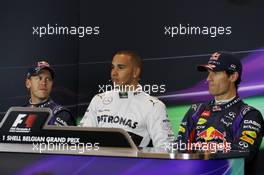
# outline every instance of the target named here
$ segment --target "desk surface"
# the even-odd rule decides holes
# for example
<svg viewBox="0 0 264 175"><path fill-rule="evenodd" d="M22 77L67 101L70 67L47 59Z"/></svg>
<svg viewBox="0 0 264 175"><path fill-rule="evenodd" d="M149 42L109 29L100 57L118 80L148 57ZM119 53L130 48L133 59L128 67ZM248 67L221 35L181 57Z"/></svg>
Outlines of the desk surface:
<svg viewBox="0 0 264 175"><path fill-rule="evenodd" d="M171 159L181 159L185 160L194 159L206 160L213 159L220 159L237 158L246 157L248 154L248 152L238 151L230 151L227 153L219 152L215 153L198 151L194 152L179 152L175 151L173 152L169 152L163 149L148 148L140 149L140 150L128 148L116 148L100 147L99 150L86 150L81 147L77 149L60 149L54 150L48 149L40 151L40 150L36 148L31 144L16 144L0 143L0 152L7 152L30 153L38 153L53 154L76 155L88 155L103 156L126 157L152 158Z"/></svg>

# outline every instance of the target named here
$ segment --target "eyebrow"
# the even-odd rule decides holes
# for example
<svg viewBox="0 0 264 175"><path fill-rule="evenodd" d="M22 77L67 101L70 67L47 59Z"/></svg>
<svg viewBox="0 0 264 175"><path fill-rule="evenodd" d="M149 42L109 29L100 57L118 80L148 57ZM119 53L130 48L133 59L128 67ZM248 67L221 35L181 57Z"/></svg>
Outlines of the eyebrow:
<svg viewBox="0 0 264 175"><path fill-rule="evenodd" d="M44 78L48 78L52 80L53 80L51 75L49 75ZM44 76L40 74L39 74L35 76L42 77Z"/></svg>
<svg viewBox="0 0 264 175"><path fill-rule="evenodd" d="M120 67L124 67L128 65L124 64L117 64L116 66ZM112 66L115 66L113 63Z"/></svg>

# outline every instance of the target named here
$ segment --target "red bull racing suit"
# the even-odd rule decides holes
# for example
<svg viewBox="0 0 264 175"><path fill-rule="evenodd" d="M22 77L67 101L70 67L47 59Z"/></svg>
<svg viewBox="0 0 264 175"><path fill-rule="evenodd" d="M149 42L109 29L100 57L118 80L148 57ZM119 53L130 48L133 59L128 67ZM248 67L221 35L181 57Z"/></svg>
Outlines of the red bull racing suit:
<svg viewBox="0 0 264 175"><path fill-rule="evenodd" d="M32 104L30 99L28 104L24 105L24 107L33 107L46 108L50 108L52 111L52 115L49 121L48 120L48 125L66 126L75 126L76 124L75 120L72 115L69 109L66 108L62 106L55 103L52 99L49 99L41 103L37 104Z"/></svg>
<svg viewBox="0 0 264 175"><path fill-rule="evenodd" d="M250 151L250 156L254 156L259 149L262 140L263 134L263 129L264 125L263 118L260 112L256 109L244 103L239 97L235 97L230 101L224 104L220 105L216 105L214 100L207 103L199 104L195 104L191 106L191 107L184 117L180 126L178 135L177 140L187 144L188 143L230 143L232 151L233 150L241 149L245 150Z"/></svg>

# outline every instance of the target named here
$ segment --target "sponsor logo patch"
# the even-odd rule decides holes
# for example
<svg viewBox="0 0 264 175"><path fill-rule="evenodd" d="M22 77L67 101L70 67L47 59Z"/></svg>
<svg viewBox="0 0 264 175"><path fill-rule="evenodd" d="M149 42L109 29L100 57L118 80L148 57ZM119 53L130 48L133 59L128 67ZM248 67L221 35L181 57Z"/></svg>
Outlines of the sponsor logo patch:
<svg viewBox="0 0 264 175"><path fill-rule="evenodd" d="M199 125L201 125L207 122L207 120L203 118L199 118L198 122L196 123Z"/></svg>

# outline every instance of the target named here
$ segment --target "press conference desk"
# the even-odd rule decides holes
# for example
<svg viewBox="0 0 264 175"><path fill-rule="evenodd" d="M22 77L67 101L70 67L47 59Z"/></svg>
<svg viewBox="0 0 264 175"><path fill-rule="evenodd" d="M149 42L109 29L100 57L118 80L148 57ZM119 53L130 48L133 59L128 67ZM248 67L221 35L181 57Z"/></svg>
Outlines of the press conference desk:
<svg viewBox="0 0 264 175"><path fill-rule="evenodd" d="M238 152L222 153L214 153L214 154L198 152L194 153L168 153L164 151L148 148L138 151L134 151L123 149L103 148L95 153L93 151L84 153L78 153L74 151L69 151L65 152L61 151L57 152L41 153L26 153L28 148L24 145L14 144L0 144L1 151L0 154L0 163L1 174L15 174L19 175L38 174L44 173L49 174L94 174L98 175L103 174L122 174L126 175L133 174L141 175L149 174L153 175L157 174L244 174L244 159L245 153ZM4 147L9 151L11 147L18 152L5 152ZM109 156L103 156L103 154L107 155Z"/></svg>
<svg viewBox="0 0 264 175"><path fill-rule="evenodd" d="M83 174L104 175L112 174L117 175L144 175L149 174L153 175L180 174L244 174L244 157L248 154L241 152L218 153L198 152L193 153L171 152L149 148L138 149L128 133L124 129L116 128L68 127L59 127L46 125L51 115L50 109L46 108L31 108L11 107L0 124L0 174L10 174L23 175L40 174L65 175L70 174L81 175ZM58 145L64 145L67 149L64 147L57 149ZM76 149L71 149L77 145ZM54 149L47 149L52 147Z"/></svg>

